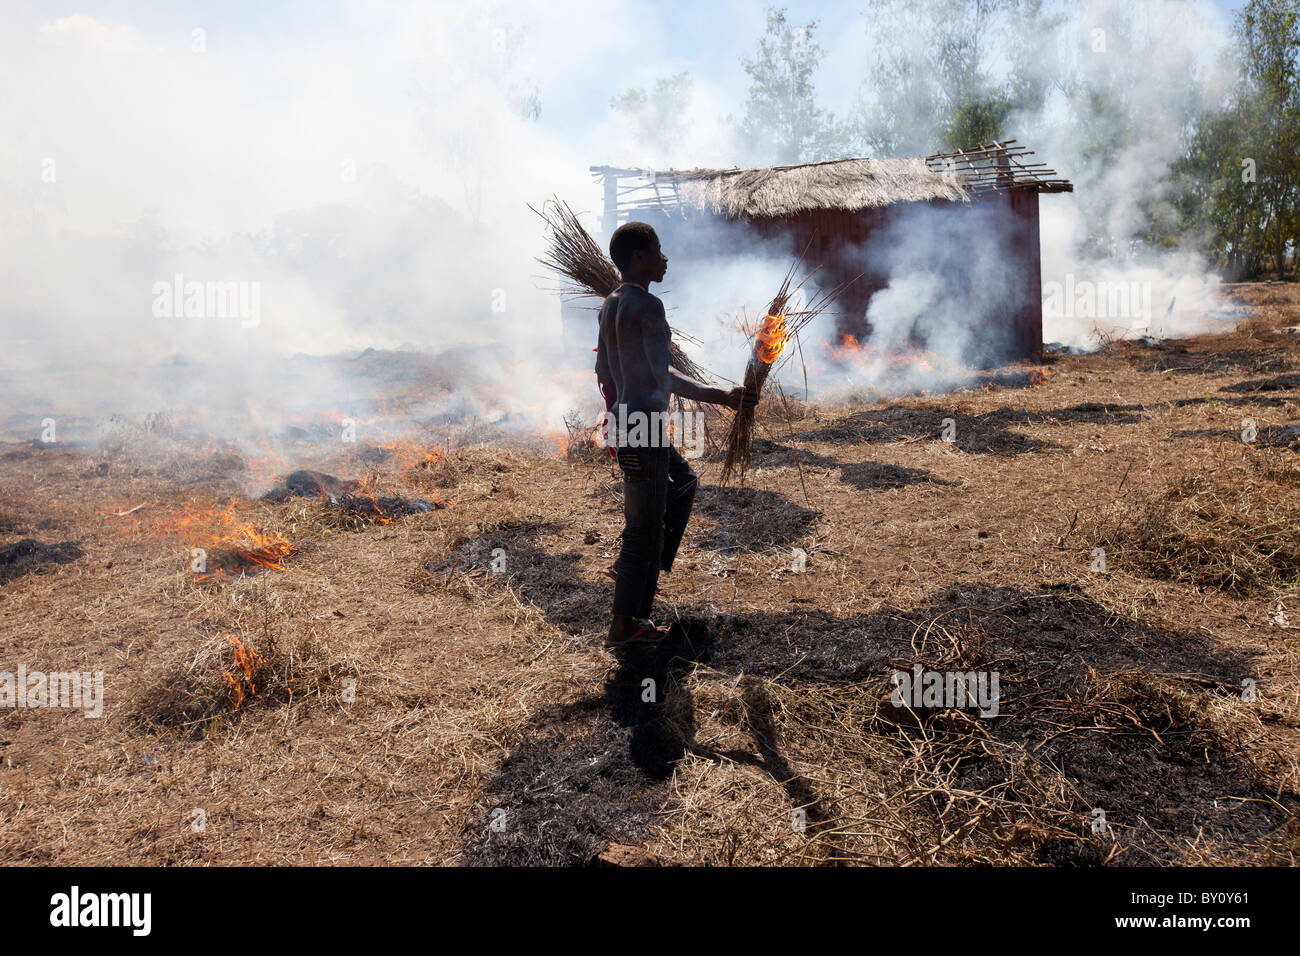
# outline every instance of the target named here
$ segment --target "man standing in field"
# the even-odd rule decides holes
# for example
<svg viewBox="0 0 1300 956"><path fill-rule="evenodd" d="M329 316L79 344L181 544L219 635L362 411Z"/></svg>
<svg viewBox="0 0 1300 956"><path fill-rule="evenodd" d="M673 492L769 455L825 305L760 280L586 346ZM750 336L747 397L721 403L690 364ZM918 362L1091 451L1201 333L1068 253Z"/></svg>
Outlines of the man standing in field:
<svg viewBox="0 0 1300 956"><path fill-rule="evenodd" d="M639 419L650 427L616 430L617 459L624 478L625 525L617 568L612 622L604 645L614 650L652 645L666 635L666 629L656 627L649 619L660 571L670 571L690 516L698 476L671 444L664 425L671 395L737 409L758 400L753 390L715 388L688 378L669 364L670 333L662 301L648 291L649 283L663 281L668 263L653 227L643 222L628 222L617 228L610 239L610 255L624 281L606 298L600 311L596 371L599 384L609 406L623 423Z"/></svg>

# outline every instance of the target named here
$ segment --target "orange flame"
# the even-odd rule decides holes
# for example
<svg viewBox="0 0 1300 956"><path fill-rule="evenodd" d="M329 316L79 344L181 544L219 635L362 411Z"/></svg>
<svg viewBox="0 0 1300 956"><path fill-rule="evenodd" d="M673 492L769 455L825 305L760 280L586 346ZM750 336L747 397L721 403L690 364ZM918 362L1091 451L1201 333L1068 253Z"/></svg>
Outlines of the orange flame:
<svg viewBox="0 0 1300 956"><path fill-rule="evenodd" d="M358 482L355 492L356 496L368 499L372 503L374 513L373 517L368 516L372 522L382 524L391 522L396 517L385 513L381 503L380 496L376 487L375 476L368 473Z"/></svg>
<svg viewBox="0 0 1300 956"><path fill-rule="evenodd" d="M781 354L790 336L785 313L775 315L769 314L765 317L763 325L759 332L755 346L755 353L761 362L768 365L772 364Z"/></svg>
<svg viewBox="0 0 1300 956"><path fill-rule="evenodd" d="M220 567L201 572L193 572L193 580L204 580L215 575L254 573L266 570L285 571L283 560L296 552L295 546L280 533L263 533L251 522L240 520L234 501L222 508L214 505L206 508L199 507L164 521L162 531L185 539L207 541L207 549L228 547L235 561L236 569Z"/></svg>
<svg viewBox="0 0 1300 956"><path fill-rule="evenodd" d="M254 542L252 547L239 547L234 550L241 562L263 570L285 571L283 560L296 552L296 547L279 533L268 535L258 532L252 524L242 526L239 530ZM197 579L207 575L196 575Z"/></svg>
<svg viewBox="0 0 1300 956"><path fill-rule="evenodd" d="M1050 371L1045 368L1035 368L1030 370L1030 376L1028 381L1028 385L1035 386L1046 384L1050 377Z"/></svg>
<svg viewBox="0 0 1300 956"><path fill-rule="evenodd" d="M251 644L245 645L232 635L226 633L225 637L233 650L236 666L240 673L237 677L227 669L224 674L235 700L235 710L239 709L245 698L245 685L247 685L247 696L255 696L256 690L254 679L256 671L266 663L265 658L254 649Z"/></svg>
<svg viewBox="0 0 1300 956"><path fill-rule="evenodd" d="M570 448L570 435L566 433L562 433L555 429L549 428L542 437L547 441L554 443L557 451L548 457L553 458L567 458Z"/></svg>
<svg viewBox="0 0 1300 956"><path fill-rule="evenodd" d="M839 345L827 345L827 356L832 361L845 361L870 365L874 367L887 363L891 368L900 369L906 366L913 366L927 372L934 370L930 354L918 348L900 349L884 349L868 344L862 344L853 334L843 333Z"/></svg>

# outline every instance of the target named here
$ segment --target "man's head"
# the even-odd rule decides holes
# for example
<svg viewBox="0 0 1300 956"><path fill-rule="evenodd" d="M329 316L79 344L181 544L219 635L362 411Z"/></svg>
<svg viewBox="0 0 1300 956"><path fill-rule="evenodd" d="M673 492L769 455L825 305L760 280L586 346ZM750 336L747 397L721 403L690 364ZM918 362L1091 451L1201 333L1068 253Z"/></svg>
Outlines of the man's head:
<svg viewBox="0 0 1300 956"><path fill-rule="evenodd" d="M662 281L665 274L668 260L662 253L657 235L653 227L644 222L632 221L619 226L612 235L609 248L611 259L626 280L647 282Z"/></svg>

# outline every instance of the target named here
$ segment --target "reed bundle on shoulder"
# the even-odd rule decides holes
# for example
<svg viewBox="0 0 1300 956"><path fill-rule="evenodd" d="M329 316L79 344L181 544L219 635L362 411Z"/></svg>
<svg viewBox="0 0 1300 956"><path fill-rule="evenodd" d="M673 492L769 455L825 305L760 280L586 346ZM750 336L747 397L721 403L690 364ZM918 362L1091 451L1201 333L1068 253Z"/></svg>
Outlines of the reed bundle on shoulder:
<svg viewBox="0 0 1300 956"><path fill-rule="evenodd" d="M618 270L578 220L569 206L556 198L544 204L541 210L531 207L550 227L551 245L538 261L567 282L560 290L562 294L573 296L593 296L603 299L615 290L622 281ZM691 359L677 340L680 334L674 331L670 344L670 360L672 365L688 377L705 382L710 380L708 371Z"/></svg>

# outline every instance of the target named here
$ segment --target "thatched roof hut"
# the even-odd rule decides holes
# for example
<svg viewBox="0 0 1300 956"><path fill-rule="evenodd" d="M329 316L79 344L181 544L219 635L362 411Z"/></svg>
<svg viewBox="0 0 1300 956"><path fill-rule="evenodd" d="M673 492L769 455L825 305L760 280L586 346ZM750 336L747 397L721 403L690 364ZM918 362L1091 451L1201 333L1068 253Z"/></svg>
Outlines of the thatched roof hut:
<svg viewBox="0 0 1300 956"><path fill-rule="evenodd" d="M923 157L888 159L848 159L787 166L656 172L655 178L666 185L674 184L682 202L731 220L751 220L790 216L808 212L829 209L852 212L899 203L933 201L969 201L969 193L957 178L931 170Z"/></svg>
<svg viewBox="0 0 1300 956"><path fill-rule="evenodd" d="M1027 358L1042 351L1038 193L1071 191L1072 186L1042 163L1024 163L1032 152L1009 141L925 157L882 159L846 159L772 167L659 171L598 166L590 168L604 188L603 239L621 222L636 219L651 222L678 263L695 263L735 254L754 238L778 242L822 269L820 274L828 283L857 278L838 303L840 331L863 341L871 330L865 316L873 294L888 286L892 276L882 249L898 245L899 223L908 222L908 248L923 258L915 267L963 273L951 279L980 288L982 300L999 299L996 316L984 319L985 357ZM1007 266L978 272L960 261L966 248L986 252L991 243Z"/></svg>

